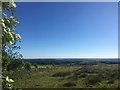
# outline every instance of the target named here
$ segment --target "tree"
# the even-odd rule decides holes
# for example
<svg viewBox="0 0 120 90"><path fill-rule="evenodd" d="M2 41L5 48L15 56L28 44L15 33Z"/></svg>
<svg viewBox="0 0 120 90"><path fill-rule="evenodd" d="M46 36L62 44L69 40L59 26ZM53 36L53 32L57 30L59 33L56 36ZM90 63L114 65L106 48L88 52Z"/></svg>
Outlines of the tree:
<svg viewBox="0 0 120 90"><path fill-rule="evenodd" d="M26 69L24 70L31 71L31 68L32 64L30 62L26 62L24 68Z"/></svg>
<svg viewBox="0 0 120 90"><path fill-rule="evenodd" d="M10 72L13 68L14 65L15 67L16 68L21 67L22 64L23 66L23 62L21 61L22 57L22 55L16 50L20 49L20 46L17 45L17 41L18 43L21 39L21 37L18 33L15 28L18 23L19 23L18 19L14 16L15 9L16 7L16 3L15 5L14 1L10 2L2 2L2 18L0 19L2 28L2 64L3 70L2 68L4 78L3 85L4 87L2 88L10 88L8 89L12 88L12 86L11 82L7 82L10 81L12 81L13 82L11 78L10 80L8 76L12 73ZM16 61L17 60L19 61Z"/></svg>
<svg viewBox="0 0 120 90"><path fill-rule="evenodd" d="M4 70L8 68L7 67L12 61L17 59L21 59L22 55L20 54L18 54L20 53L15 50L20 49L20 46L17 46L17 42L20 41L21 37L17 32L15 29L16 25L19 23L18 20L14 15L16 4L13 2L3 2L2 5L2 10L3 10L1 22L2 28L2 54L3 66Z"/></svg>

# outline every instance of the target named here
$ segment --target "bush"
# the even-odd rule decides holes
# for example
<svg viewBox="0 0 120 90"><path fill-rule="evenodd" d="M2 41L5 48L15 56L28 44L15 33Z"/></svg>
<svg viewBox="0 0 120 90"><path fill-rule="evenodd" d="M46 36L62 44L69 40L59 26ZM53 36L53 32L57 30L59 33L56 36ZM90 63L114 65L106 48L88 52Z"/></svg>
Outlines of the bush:
<svg viewBox="0 0 120 90"><path fill-rule="evenodd" d="M84 78L88 76L88 74L86 73L80 73L79 77L82 78Z"/></svg>
<svg viewBox="0 0 120 90"><path fill-rule="evenodd" d="M78 77L75 75L71 75L73 76L70 76L66 79L74 81L78 80Z"/></svg>
<svg viewBox="0 0 120 90"><path fill-rule="evenodd" d="M71 72L58 72L52 75L54 77L63 77L71 74Z"/></svg>
<svg viewBox="0 0 120 90"><path fill-rule="evenodd" d="M68 82L62 85L65 87L72 87L77 85L73 82Z"/></svg>
<svg viewBox="0 0 120 90"><path fill-rule="evenodd" d="M86 73L86 76L88 72L89 74L90 70L88 68L84 67L83 66L80 70L74 71L75 76L76 75L81 75L82 77L84 73L85 76Z"/></svg>
<svg viewBox="0 0 120 90"><path fill-rule="evenodd" d="M113 81L115 80L111 79L107 81L107 84L111 84L115 82Z"/></svg>
<svg viewBox="0 0 120 90"><path fill-rule="evenodd" d="M28 62L26 62L24 66L25 70L30 71L31 71L31 68L32 64Z"/></svg>
<svg viewBox="0 0 120 90"><path fill-rule="evenodd" d="M88 84L92 85L97 83L101 81L103 79L98 75L90 75L86 77L86 84Z"/></svg>

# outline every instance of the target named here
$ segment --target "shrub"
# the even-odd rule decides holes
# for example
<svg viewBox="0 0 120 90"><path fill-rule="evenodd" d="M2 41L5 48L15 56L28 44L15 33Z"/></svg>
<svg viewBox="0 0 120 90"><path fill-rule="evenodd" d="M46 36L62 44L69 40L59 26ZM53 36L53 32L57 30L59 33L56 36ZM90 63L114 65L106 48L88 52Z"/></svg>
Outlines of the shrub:
<svg viewBox="0 0 120 90"><path fill-rule="evenodd" d="M65 87L72 87L77 85L73 82L68 82L62 85Z"/></svg>
<svg viewBox="0 0 120 90"><path fill-rule="evenodd" d="M115 80L111 79L107 81L107 84L111 84L115 82L113 81Z"/></svg>
<svg viewBox="0 0 120 90"><path fill-rule="evenodd" d="M91 84L89 85L95 84L101 81L102 79L100 76L96 75L88 75L86 78L86 84Z"/></svg>
<svg viewBox="0 0 120 90"><path fill-rule="evenodd" d="M31 63L27 62L26 62L24 67L25 69L26 70L31 71L31 65L32 67Z"/></svg>
<svg viewBox="0 0 120 90"><path fill-rule="evenodd" d="M73 76L70 76L66 79L74 81L78 80L78 77L75 75L71 75Z"/></svg>
<svg viewBox="0 0 120 90"><path fill-rule="evenodd" d="M80 73L79 77L82 78L87 77L89 75L86 73Z"/></svg>
<svg viewBox="0 0 120 90"><path fill-rule="evenodd" d="M52 75L54 77L63 77L68 75L72 72L67 72L69 71L65 72L58 72Z"/></svg>

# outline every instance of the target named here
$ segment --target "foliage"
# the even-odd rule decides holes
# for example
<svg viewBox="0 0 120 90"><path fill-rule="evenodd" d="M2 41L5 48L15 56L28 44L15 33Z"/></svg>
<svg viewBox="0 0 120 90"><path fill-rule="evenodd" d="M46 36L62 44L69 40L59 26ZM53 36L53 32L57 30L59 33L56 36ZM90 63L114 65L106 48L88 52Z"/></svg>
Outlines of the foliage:
<svg viewBox="0 0 120 90"><path fill-rule="evenodd" d="M29 62L26 62L24 66L25 70L31 71L31 66L33 65Z"/></svg>
<svg viewBox="0 0 120 90"><path fill-rule="evenodd" d="M86 84L92 84L92 85L97 83L101 81L102 79L100 76L96 75L92 74L94 75L88 75L86 78Z"/></svg>
<svg viewBox="0 0 120 90"><path fill-rule="evenodd" d="M15 59L17 60L13 60L8 66L7 69L8 71L13 70L14 70L14 71L22 68L25 64L23 60L17 59L19 60Z"/></svg>
<svg viewBox="0 0 120 90"><path fill-rule="evenodd" d="M115 77L117 76L117 74L116 72L118 68L117 64L112 64L110 67L110 64L97 64L94 66L93 64L91 67L84 67L84 65L75 65L71 66L61 65L62 64L58 65L58 64L53 66L48 64L48 65L39 65L37 70L33 70L36 68L34 67L31 68L31 72L29 72L23 69L15 72L13 76L10 78L13 78L14 79L16 83L15 84L16 87L20 88L24 87L29 88L62 88L67 87L84 88L114 88L118 88L118 82L117 84L118 79L116 79L113 77L109 77L111 76L110 74L114 73L113 71L115 71ZM70 72L69 74L65 75L58 74L57 76L52 76L52 77L50 76L60 72L60 73L64 74L62 73L66 72ZM78 76L82 73L86 73L88 75L84 77L80 77ZM81 69L81 72L77 75L76 76L75 72L80 71ZM72 83L77 84L74 86L70 85L69 82ZM84 71L88 70L87 72L83 72L85 68L87 69ZM91 69L91 72L88 71ZM48 66L50 67L48 68L47 68ZM113 82L110 81L113 80ZM94 72L97 71L96 73ZM90 81L93 80L92 82ZM46 71L45 69L46 68ZM39 70L40 69L42 70ZM107 78L108 77L110 78Z"/></svg>
<svg viewBox="0 0 120 90"><path fill-rule="evenodd" d="M17 19L14 15L16 4L13 2L3 2L2 5L2 10L3 10L1 22L2 28L2 54L3 66L3 70L7 70L7 66L10 64L11 64L12 61L17 59L21 59L22 57L22 55L20 54L18 54L20 53L15 50L20 49L20 46L17 46L17 42L20 41L21 37L17 32L15 29L16 25L19 23Z"/></svg>
<svg viewBox="0 0 120 90"><path fill-rule="evenodd" d="M24 65L22 59L21 61L22 57L22 55L16 50L20 49L20 46L18 46L17 41L18 43L21 39L21 37L15 29L16 25L19 23L18 19L14 16L14 12L15 12L16 5L13 0L10 2L2 2L2 18L0 20L1 20L2 32L2 67L3 67L2 69L4 78L3 79L3 88L5 88L12 89L13 85L13 84L14 81L8 77L12 74L13 70L20 68ZM13 81L12 83L9 81Z"/></svg>
<svg viewBox="0 0 120 90"><path fill-rule="evenodd" d="M38 67L37 63L34 63L33 65L37 70L38 68Z"/></svg>
<svg viewBox="0 0 120 90"><path fill-rule="evenodd" d="M77 85L73 82L68 82L62 85L65 87L72 87Z"/></svg>
<svg viewBox="0 0 120 90"><path fill-rule="evenodd" d="M54 77L63 77L69 75L70 75L71 72L67 71L65 72L58 72L52 75Z"/></svg>
<svg viewBox="0 0 120 90"><path fill-rule="evenodd" d="M13 89L13 84L11 84L15 82L7 76L3 78L4 82L3 83L3 87L4 85L3 89L8 88L9 89Z"/></svg>
<svg viewBox="0 0 120 90"><path fill-rule="evenodd" d="M72 75L67 78L67 79L71 81L77 81L78 79L79 78L75 75Z"/></svg>

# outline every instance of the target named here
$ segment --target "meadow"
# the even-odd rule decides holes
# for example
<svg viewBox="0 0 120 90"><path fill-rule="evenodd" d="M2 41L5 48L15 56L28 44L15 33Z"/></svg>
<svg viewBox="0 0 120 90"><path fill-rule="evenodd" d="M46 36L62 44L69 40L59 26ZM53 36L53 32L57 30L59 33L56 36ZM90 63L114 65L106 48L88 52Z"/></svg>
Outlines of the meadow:
<svg viewBox="0 0 120 90"><path fill-rule="evenodd" d="M118 65L120 65L116 63L112 63L107 61L103 62L97 61L77 61L73 62L69 62L53 63L48 63L44 62L40 63L36 62L33 63L31 62L33 65L30 71L23 69L15 71L13 75L10 77L13 78L15 81L15 87L18 88L72 88L70 87L75 88L120 88L117 86L120 86L118 82L120 81L120 73L118 69Z"/></svg>

